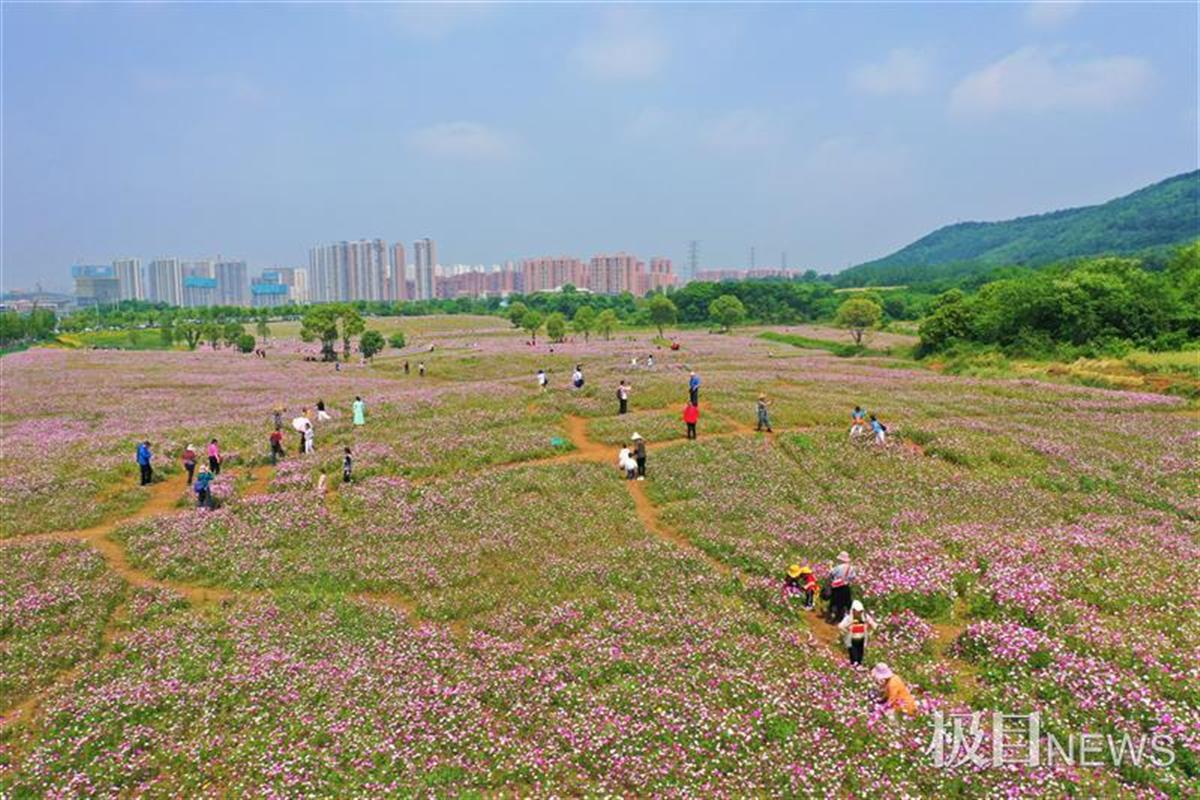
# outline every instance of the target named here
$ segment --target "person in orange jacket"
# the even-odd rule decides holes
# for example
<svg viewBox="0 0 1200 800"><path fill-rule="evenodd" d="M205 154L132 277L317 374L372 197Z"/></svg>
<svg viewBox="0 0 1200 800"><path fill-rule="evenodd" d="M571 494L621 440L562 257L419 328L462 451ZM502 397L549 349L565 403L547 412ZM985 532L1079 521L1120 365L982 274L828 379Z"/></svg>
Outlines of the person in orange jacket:
<svg viewBox="0 0 1200 800"><path fill-rule="evenodd" d="M696 431L696 427L699 417L699 410L698 405L689 402L683 412L683 420L686 424L687 428L687 438L693 440L697 438Z"/></svg>
<svg viewBox="0 0 1200 800"><path fill-rule="evenodd" d="M887 664L880 662L871 670L871 675L879 686L879 701L885 708L885 714L894 721L897 712L915 716L918 712L917 707L911 693L903 681L896 675L892 671Z"/></svg>

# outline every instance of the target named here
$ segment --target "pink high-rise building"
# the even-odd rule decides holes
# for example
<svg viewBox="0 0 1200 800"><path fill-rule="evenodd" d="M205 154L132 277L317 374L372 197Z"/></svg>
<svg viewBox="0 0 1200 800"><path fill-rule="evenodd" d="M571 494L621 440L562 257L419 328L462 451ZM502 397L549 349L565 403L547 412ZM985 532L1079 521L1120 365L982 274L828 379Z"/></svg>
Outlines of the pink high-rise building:
<svg viewBox="0 0 1200 800"><path fill-rule="evenodd" d="M672 263L669 258L655 257L650 259L649 270L644 276L644 285L638 296L651 292L672 288L676 285L677 277L672 270Z"/></svg>
<svg viewBox="0 0 1200 800"><path fill-rule="evenodd" d="M615 295L624 292L638 293L643 280L640 276L644 274L645 265L634 256L622 252L610 255L606 254L593 256L589 263L587 278L587 286L593 293Z"/></svg>
<svg viewBox="0 0 1200 800"><path fill-rule="evenodd" d="M567 284L579 287L587 285L588 273L580 259L571 257L561 256L526 259L522 262L523 291L527 293L556 290Z"/></svg>

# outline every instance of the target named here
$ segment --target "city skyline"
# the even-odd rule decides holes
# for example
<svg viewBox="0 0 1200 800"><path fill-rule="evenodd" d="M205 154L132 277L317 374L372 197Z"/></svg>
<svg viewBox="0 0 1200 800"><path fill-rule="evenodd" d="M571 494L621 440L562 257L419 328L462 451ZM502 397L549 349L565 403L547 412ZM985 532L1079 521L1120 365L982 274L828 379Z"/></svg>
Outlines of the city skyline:
<svg viewBox="0 0 1200 800"><path fill-rule="evenodd" d="M141 254L144 263L162 253L235 252L251 266L305 264L305 241L335 241L343 231L434 231L447 263L501 263L533 252L595 253L618 241L630 252L661 254L688 271L690 240L702 242L699 268L747 268L752 247L759 267L779 261L825 273L886 253L940 226L967 219L993 220L1101 202L1196 166L1196 6L1192 4L1048 4L692 6L305 6L165 4L4 4L4 288L65 285L64 266Z"/></svg>
<svg viewBox="0 0 1200 800"><path fill-rule="evenodd" d="M381 239L344 240L310 247L308 267L266 267L253 277L245 260L154 258L143 269L140 258L116 258L109 264L74 264L70 268L76 302L82 305L109 304L124 300L140 300L183 307L222 306L264 307L278 305L353 301L394 302L524 294L560 290L569 284L582 291L611 295L627 293L640 297L652 292L674 288L681 283L670 258L651 255L649 262L623 251L593 255L588 261L572 256L536 257L490 265L440 264L437 258L437 242L428 237L412 242L413 261L409 265L403 241L391 242Z"/></svg>

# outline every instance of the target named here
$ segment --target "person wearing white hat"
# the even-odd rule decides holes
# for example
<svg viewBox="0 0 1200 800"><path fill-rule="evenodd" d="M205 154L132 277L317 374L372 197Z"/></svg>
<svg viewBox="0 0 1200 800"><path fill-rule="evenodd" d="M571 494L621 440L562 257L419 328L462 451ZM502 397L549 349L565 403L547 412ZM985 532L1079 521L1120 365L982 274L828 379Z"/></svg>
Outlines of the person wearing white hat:
<svg viewBox="0 0 1200 800"><path fill-rule="evenodd" d="M641 481L645 479L646 449L645 441L639 433L634 432L631 437L634 447L634 455L636 463L636 468L637 480Z"/></svg>
<svg viewBox="0 0 1200 800"><path fill-rule="evenodd" d="M848 651L850 663L856 666L862 665L865 650L865 646L870 634L876 627L876 622L865 610L861 601L853 600L850 612L844 616L838 626L843 636L843 642Z"/></svg>
<svg viewBox="0 0 1200 800"><path fill-rule="evenodd" d="M870 674L879 686L879 702L885 706L885 712L890 719L894 719L897 711L912 715L917 715L917 708L914 700L909 690L905 684L889 667L886 663L880 662L872 670Z"/></svg>
<svg viewBox="0 0 1200 800"><path fill-rule="evenodd" d="M187 485L191 486L194 481L197 457L196 452L192 444L188 444L182 455L182 462L187 474Z"/></svg>
<svg viewBox="0 0 1200 800"><path fill-rule="evenodd" d="M856 577L855 571L850 563L851 559L847 551L841 551L837 557L837 563L831 570L829 574L830 598L829 621L834 624L838 623L849 610L852 602L852 584Z"/></svg>

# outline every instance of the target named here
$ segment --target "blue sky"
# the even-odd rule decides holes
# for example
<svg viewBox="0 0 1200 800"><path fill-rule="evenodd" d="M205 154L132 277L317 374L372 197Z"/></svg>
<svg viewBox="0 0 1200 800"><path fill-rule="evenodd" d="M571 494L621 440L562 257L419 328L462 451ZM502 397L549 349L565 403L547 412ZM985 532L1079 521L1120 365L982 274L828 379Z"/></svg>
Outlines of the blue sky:
<svg viewBox="0 0 1200 800"><path fill-rule="evenodd" d="M941 225L965 219L995 219L1102 201L1197 166L1197 6L1138 2L1125 4L458 5L95 4L3 6L4 286L65 284L68 265L123 256L238 257L257 267L304 264L311 244L348 238L437 239L442 262L490 263L533 255L618 250L685 260L687 240L699 239L703 266L743 267L754 244L760 265L774 265L785 250L790 266L830 271L884 254Z"/></svg>

